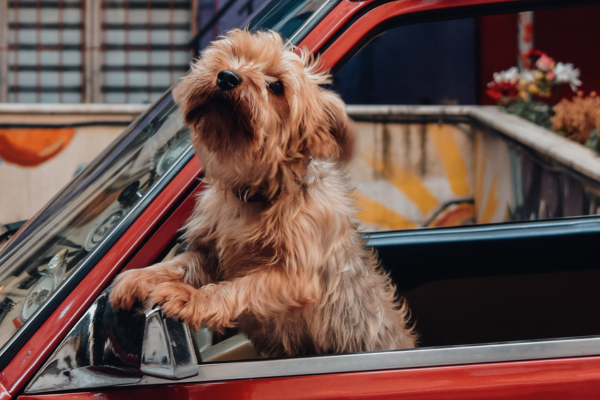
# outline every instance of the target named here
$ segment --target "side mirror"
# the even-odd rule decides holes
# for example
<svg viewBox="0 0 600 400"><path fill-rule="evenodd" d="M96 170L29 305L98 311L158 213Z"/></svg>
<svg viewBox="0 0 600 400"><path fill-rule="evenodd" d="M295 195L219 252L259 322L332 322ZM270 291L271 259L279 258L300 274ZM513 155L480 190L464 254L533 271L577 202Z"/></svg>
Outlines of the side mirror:
<svg viewBox="0 0 600 400"><path fill-rule="evenodd" d="M189 328L185 325L171 318L164 317L158 307L143 313L125 312L114 312L108 300L109 289L100 295L83 317L75 326L27 387L25 393L35 393L53 391L129 384L139 382L143 374L168 379L181 379L198 375L198 363Z"/></svg>

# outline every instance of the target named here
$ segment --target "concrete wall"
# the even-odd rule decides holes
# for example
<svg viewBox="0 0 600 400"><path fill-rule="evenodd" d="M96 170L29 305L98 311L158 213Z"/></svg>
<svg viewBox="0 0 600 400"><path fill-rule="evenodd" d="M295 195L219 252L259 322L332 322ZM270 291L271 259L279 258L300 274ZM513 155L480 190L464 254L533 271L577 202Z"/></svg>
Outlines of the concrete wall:
<svg viewBox="0 0 600 400"><path fill-rule="evenodd" d="M349 106L349 112L357 121L357 149L355 157L349 166L360 210L357 215L364 230L405 229L550 218L598 213L600 209L600 160L591 150L514 116L503 113L494 107ZM68 127L72 123L90 121L130 121L143 110L144 106L112 106L98 105L26 107L3 104L0 108L0 137L7 132L43 124L62 124L73 131L69 140L58 152L36 166L24 166L4 160L0 165L0 224L29 218L69 181L78 168L89 162L120 134L124 127L106 126ZM32 134L44 136L44 128L39 128Z"/></svg>
<svg viewBox="0 0 600 400"><path fill-rule="evenodd" d="M494 223L600 214L600 159L592 150L513 115L506 114L495 107L466 106L348 106L349 112L358 122L356 156L350 164L350 170L360 211L356 214L364 230L387 230Z"/></svg>

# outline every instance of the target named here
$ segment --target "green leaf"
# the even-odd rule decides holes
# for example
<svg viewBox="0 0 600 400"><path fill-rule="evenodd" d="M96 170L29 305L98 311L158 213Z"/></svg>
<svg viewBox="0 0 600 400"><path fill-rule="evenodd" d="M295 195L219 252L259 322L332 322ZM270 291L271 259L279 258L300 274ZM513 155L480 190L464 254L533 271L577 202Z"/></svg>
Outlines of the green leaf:
<svg viewBox="0 0 600 400"><path fill-rule="evenodd" d="M596 129L598 130L595 130L590 133L588 141L585 144L585 146L592 149L598 153L600 153L600 138L598 137L600 133L600 129Z"/></svg>
<svg viewBox="0 0 600 400"><path fill-rule="evenodd" d="M553 112L551 107L542 103L520 100L503 108L508 113L513 114L534 123L547 129L552 130L553 123L552 125L551 117Z"/></svg>

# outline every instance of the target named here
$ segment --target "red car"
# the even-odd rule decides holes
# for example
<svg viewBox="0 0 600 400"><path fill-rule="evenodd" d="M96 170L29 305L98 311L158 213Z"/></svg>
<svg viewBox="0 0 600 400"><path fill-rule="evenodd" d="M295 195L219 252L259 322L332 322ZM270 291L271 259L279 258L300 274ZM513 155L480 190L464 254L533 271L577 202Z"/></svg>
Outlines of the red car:
<svg viewBox="0 0 600 400"><path fill-rule="evenodd" d="M600 218L595 216L503 224L370 233L369 240L410 305L422 343L417 349L282 359L259 359L246 339L232 332L218 338L205 331L191 332L184 325L162 318L159 310L125 317L107 309L105 291L122 269L142 268L170 255L178 244L178 230L194 208L194 194L203 190L201 167L193 155L187 131L169 92L131 126L0 249L0 399L195 399L496 399L597 399L600 395L600 318L596 317L600 299L600 269L596 261L600 232ZM399 25L554 7L595 4L591 1L526 0L316 0L312 1L272 0L250 21L249 29L275 29L290 41L322 55L323 67L336 70L378 34Z"/></svg>

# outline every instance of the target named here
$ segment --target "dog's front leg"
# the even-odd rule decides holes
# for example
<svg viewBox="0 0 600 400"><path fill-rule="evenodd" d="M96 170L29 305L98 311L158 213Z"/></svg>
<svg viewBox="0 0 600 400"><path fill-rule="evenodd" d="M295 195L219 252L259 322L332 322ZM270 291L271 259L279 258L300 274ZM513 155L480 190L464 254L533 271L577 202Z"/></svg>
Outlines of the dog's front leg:
<svg viewBox="0 0 600 400"><path fill-rule="evenodd" d="M163 311L167 315L178 319L195 329L204 326L216 331L220 331L224 328L234 326L234 320L244 313L251 313L260 321L275 318L285 318L291 310L301 308L318 300L320 296L320 288L318 279L286 274L275 267L268 270L257 271L236 279L208 285L198 289L184 283L168 282L157 285L150 294L152 304L160 304Z"/></svg>
<svg viewBox="0 0 600 400"><path fill-rule="evenodd" d="M146 268L126 271L118 275L114 282L112 290L109 297L110 302L115 310L130 310L136 302L144 301L156 285L167 282L183 282L198 287L208 284L212 281L210 276L206 267L206 256L200 252L190 251L181 254L168 261L156 264Z"/></svg>

